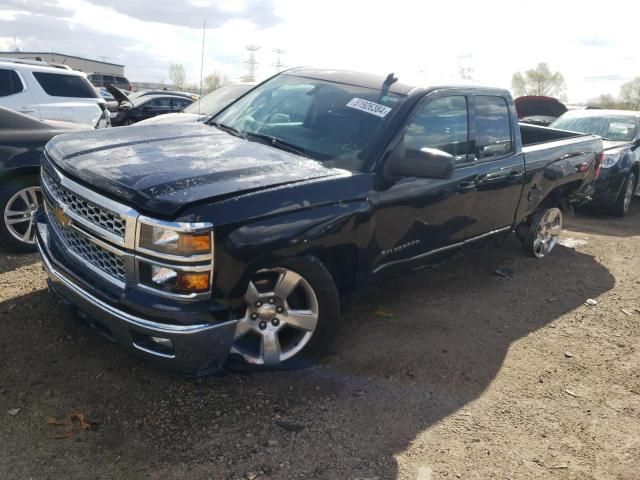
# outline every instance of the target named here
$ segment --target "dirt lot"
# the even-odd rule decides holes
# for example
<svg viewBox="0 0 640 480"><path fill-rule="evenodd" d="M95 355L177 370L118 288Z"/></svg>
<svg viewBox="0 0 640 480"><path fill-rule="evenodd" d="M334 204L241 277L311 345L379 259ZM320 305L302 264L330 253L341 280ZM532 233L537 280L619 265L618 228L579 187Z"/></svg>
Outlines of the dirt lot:
<svg viewBox="0 0 640 480"><path fill-rule="evenodd" d="M578 247L559 246L545 262L526 257L515 239L465 255L441 267L399 279L356 299L345 313L342 328L324 364L307 371L225 375L200 379L184 378L147 365L99 337L66 321L69 317L47 294L43 273L35 256L10 256L0 251L0 477L4 479L43 478L281 479L298 478L329 479L640 479L640 201L635 201L635 215L625 220L585 215L570 219L563 236ZM46 421L75 412L86 414L93 427L70 438L53 438L65 430ZM515 273L510 281L494 274L495 267L507 267ZM585 306L586 299L596 299L597 306Z"/></svg>

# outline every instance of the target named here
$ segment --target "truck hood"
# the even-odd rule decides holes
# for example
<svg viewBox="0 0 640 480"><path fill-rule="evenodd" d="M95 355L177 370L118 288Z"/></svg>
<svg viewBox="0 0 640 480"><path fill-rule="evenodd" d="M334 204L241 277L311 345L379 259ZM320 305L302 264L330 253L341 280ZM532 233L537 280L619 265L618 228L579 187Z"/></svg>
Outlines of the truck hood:
<svg viewBox="0 0 640 480"><path fill-rule="evenodd" d="M567 111L567 107L558 100L556 98L544 96L522 96L515 99L514 102L519 119L522 119L530 117L549 117L554 119L565 113Z"/></svg>
<svg viewBox="0 0 640 480"><path fill-rule="evenodd" d="M318 178L345 174L342 170L326 168L320 163L270 146L236 137L210 126L197 123L123 127L62 135L55 138L47 144L48 155L60 170L89 187L132 205L142 211L165 217L171 217L184 207L192 203L207 200L215 201L249 192Z"/></svg>
<svg viewBox="0 0 640 480"><path fill-rule="evenodd" d="M201 115L188 113L178 112L176 113L171 113L160 115L146 119L142 121L137 123L137 126L144 125L149 125L171 123L173 124L178 123L182 123L197 122L207 118L207 115Z"/></svg>

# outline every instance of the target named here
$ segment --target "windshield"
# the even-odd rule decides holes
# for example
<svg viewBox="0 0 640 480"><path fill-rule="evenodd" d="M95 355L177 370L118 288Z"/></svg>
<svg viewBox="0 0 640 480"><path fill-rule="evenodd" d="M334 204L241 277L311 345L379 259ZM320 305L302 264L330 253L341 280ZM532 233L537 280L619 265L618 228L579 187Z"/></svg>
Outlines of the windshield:
<svg viewBox="0 0 640 480"><path fill-rule="evenodd" d="M597 135L607 140L622 141L633 141L638 132L639 120L636 118L628 116L575 116L561 117L551 124L552 128L567 130L577 132Z"/></svg>
<svg viewBox="0 0 640 480"><path fill-rule="evenodd" d="M207 94L184 109L185 113L205 115L209 116L217 113L250 89L253 88L253 85L225 85Z"/></svg>
<svg viewBox="0 0 640 480"><path fill-rule="evenodd" d="M385 94L380 99L380 90L282 74L257 87L217 116L214 122L238 131L250 140L253 134L278 140L331 167L356 171L362 168L364 160L360 155L370 144L380 126L401 97L394 94ZM272 145L278 146L278 142L273 140Z"/></svg>

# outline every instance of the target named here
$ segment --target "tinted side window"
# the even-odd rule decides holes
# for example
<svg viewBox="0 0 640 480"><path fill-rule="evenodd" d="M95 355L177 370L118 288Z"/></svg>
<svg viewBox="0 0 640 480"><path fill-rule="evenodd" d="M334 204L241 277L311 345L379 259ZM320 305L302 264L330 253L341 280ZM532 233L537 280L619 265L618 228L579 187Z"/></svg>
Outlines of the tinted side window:
<svg viewBox="0 0 640 480"><path fill-rule="evenodd" d="M155 98L144 105L149 107L153 110L171 110L171 98Z"/></svg>
<svg viewBox="0 0 640 480"><path fill-rule="evenodd" d="M512 151L511 123L508 105L506 101L503 97L493 96L476 96L476 154L479 159L485 159L502 156Z"/></svg>
<svg viewBox="0 0 640 480"><path fill-rule="evenodd" d="M463 163L467 161L467 154L469 154L468 127L468 112L466 96L449 96L435 99L420 107L414 114L405 130L405 149L410 150L419 150L423 148L431 148L441 150L456 157L456 163Z"/></svg>
<svg viewBox="0 0 640 480"><path fill-rule="evenodd" d="M34 76L40 85L47 94L52 96L63 97L88 98L95 98L99 96L90 83L83 77L55 73L41 72L33 72Z"/></svg>
<svg viewBox="0 0 640 480"><path fill-rule="evenodd" d="M21 92L24 88L21 80L18 75L14 70L4 69L0 69L0 97L12 95Z"/></svg>
<svg viewBox="0 0 640 480"><path fill-rule="evenodd" d="M192 102L186 99L172 99L173 107L171 108L181 110L188 106L188 105L192 103Z"/></svg>

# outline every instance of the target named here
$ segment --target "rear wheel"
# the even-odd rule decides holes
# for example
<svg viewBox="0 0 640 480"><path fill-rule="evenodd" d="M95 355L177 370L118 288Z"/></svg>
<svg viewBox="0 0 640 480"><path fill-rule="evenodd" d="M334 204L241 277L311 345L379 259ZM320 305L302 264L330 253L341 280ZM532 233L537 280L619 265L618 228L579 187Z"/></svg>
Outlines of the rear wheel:
<svg viewBox="0 0 640 480"><path fill-rule="evenodd" d="M628 214L636 188L636 175L634 172L630 172L626 179L622 189L614 205L611 210L611 215L622 217Z"/></svg>
<svg viewBox="0 0 640 480"><path fill-rule="evenodd" d="M553 249L557 245L560 232L562 228L562 212L557 208L550 208L536 215L531 224L525 245L535 258L545 258Z"/></svg>
<svg viewBox="0 0 640 480"><path fill-rule="evenodd" d="M284 261L275 267L259 270L250 282L245 295L246 309L244 317L238 322L232 352L242 357L247 364L264 368L291 368L307 366L322 355L326 350L337 327L339 314L339 298L335 284L330 274L321 262L314 257L303 257Z"/></svg>
<svg viewBox="0 0 640 480"><path fill-rule="evenodd" d="M15 251L24 252L35 252L35 235L36 231L35 218L37 209L42 202L42 197L38 175L26 175L5 181L0 191L0 208L2 212L2 221L0 225L0 243Z"/></svg>

